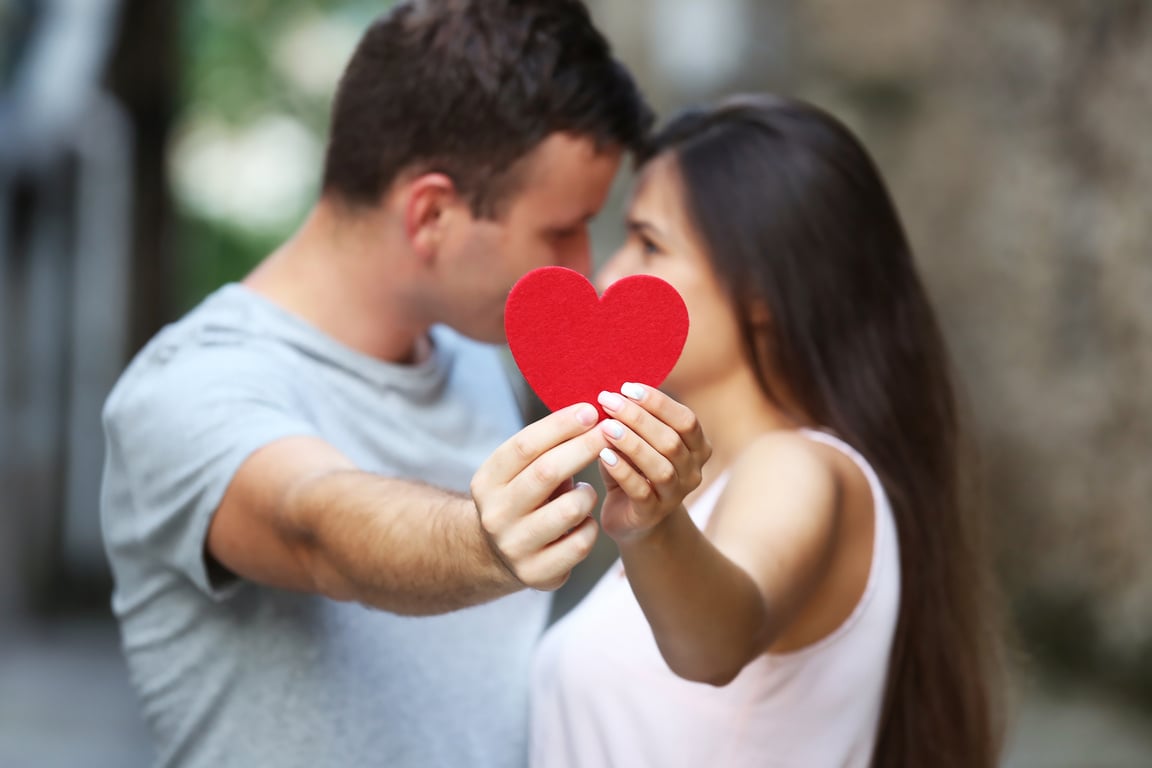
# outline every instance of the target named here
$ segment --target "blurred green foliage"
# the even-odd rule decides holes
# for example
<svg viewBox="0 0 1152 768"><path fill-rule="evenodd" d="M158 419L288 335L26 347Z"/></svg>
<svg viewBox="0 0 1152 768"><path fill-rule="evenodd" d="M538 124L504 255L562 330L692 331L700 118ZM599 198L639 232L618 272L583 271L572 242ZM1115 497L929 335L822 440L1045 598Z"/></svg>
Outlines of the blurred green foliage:
<svg viewBox="0 0 1152 768"><path fill-rule="evenodd" d="M180 136L208 123L242 130L267 115L286 116L299 123L322 144L337 76L363 28L393 4L377 0L249 0L239 3L228 0L194 0L183 5L180 36L182 59L177 130L168 166L174 167L172 153L180 152ZM196 208L176 187L179 265L177 296L181 312L223 283L240 278L291 233L295 223L276 228L246 226L244 221L212 215ZM318 59L325 66L313 68L320 75L309 77L308 62Z"/></svg>

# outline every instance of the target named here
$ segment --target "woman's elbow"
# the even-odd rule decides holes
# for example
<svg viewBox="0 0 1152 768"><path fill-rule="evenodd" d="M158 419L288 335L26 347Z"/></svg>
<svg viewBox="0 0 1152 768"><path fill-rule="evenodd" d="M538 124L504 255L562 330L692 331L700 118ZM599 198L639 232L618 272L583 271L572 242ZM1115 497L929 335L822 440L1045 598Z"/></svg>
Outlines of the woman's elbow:
<svg viewBox="0 0 1152 768"><path fill-rule="evenodd" d="M706 684L715 687L723 687L735 680L745 665L747 661L727 661L719 659L681 658L672 658L665 653L665 659L671 671L679 677L690 682Z"/></svg>

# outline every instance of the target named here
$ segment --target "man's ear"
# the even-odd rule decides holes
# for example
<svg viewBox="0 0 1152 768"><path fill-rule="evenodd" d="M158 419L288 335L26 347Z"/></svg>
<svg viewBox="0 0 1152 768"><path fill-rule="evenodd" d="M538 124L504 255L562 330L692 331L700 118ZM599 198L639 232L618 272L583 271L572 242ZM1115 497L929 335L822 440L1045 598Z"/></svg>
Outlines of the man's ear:
<svg viewBox="0 0 1152 768"><path fill-rule="evenodd" d="M404 219L405 233L414 250L423 261L434 257L443 239L450 210L460 202L455 185L447 175L440 173L425 173L414 178L408 183L404 209Z"/></svg>

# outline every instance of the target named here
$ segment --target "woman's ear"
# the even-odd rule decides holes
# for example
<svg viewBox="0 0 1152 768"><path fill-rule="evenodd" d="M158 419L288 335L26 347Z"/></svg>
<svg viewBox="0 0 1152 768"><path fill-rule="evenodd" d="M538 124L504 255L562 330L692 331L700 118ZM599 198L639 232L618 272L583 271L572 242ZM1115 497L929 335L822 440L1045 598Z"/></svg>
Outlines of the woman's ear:
<svg viewBox="0 0 1152 768"><path fill-rule="evenodd" d="M754 348L753 355L760 361L772 360L773 354L774 335L773 318L766 302L761 298L753 298L747 306L747 317L751 337L750 341Z"/></svg>
<svg viewBox="0 0 1152 768"><path fill-rule="evenodd" d="M425 173L408 182L404 210L404 221L405 233L413 249L421 260L430 260L434 258L444 238L450 210L460 201L455 186L450 177L440 173Z"/></svg>
<svg viewBox="0 0 1152 768"><path fill-rule="evenodd" d="M772 326L772 316L767 304L761 299L753 299L748 306L748 318L751 325L758 333L766 333L770 331Z"/></svg>

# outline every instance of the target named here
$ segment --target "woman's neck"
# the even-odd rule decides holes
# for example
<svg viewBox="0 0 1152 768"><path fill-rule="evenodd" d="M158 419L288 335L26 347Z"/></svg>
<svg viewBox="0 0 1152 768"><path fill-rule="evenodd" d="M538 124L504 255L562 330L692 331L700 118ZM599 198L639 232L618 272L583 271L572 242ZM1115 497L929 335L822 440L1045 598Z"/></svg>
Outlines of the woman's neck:
<svg viewBox="0 0 1152 768"><path fill-rule="evenodd" d="M704 432L712 446L712 457L704 466L702 483L685 501L690 503L724 472L748 445L766 432L797 428L808 425L788 415L765 395L754 375L744 365L733 369L730 375L710 381L699 386L675 391L671 394L695 413Z"/></svg>

